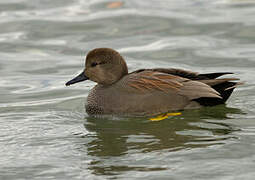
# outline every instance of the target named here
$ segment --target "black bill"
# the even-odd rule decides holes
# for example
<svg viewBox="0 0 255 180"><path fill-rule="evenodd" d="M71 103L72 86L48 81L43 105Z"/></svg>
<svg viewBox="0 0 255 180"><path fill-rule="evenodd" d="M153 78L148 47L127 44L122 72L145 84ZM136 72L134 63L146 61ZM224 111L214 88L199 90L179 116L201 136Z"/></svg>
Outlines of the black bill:
<svg viewBox="0 0 255 180"><path fill-rule="evenodd" d="M66 83L65 85L68 86L72 84L73 84L83 81L90 79L85 75L84 71L81 73L76 77Z"/></svg>

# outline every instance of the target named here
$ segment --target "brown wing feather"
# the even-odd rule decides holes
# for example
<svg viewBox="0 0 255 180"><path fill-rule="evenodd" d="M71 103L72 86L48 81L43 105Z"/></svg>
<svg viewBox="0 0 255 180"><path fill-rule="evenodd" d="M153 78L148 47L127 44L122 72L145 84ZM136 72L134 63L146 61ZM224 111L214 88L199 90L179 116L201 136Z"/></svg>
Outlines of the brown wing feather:
<svg viewBox="0 0 255 180"><path fill-rule="evenodd" d="M206 84L202 83L203 82L188 80L190 81L186 81L183 85L184 85L180 90L178 94L182 95L186 97L190 100L191 100L203 97L220 98L221 98L220 94L215 90Z"/></svg>
<svg viewBox="0 0 255 180"><path fill-rule="evenodd" d="M169 74L147 70L147 71L143 70L145 71L138 72L132 76L129 80L128 84L129 86L142 92L149 91L162 91L166 93L170 92L175 93L178 95L184 96L188 98L189 100L196 99L202 97L208 97L221 98L218 92L216 91L208 85L204 83L198 81L194 81L189 79Z"/></svg>
<svg viewBox="0 0 255 180"><path fill-rule="evenodd" d="M129 81L129 86L130 86L139 90L145 91L146 90L158 90L166 92L170 90L178 91L177 90L184 85L180 82L183 78L176 76L171 75L157 72L149 71L144 71L139 73L138 73L134 76L133 76L132 80Z"/></svg>

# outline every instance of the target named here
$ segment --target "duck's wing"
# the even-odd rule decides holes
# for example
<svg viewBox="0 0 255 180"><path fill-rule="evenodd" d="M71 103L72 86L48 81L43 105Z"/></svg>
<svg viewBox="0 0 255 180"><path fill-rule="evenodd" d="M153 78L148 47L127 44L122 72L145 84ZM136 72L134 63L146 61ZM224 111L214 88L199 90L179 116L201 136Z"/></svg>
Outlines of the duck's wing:
<svg viewBox="0 0 255 180"><path fill-rule="evenodd" d="M197 100L198 101L203 105L215 105L225 103L226 101L230 96L235 88L244 83L237 81L240 79L236 78L218 78L218 77L229 74L234 74L231 72L222 72L212 73L200 74L196 72L189 71L181 69L171 68L156 68L154 69L141 69L134 72L132 73L139 73L148 71L159 72L179 77L186 78L193 81L198 81L204 84L206 84L219 93L222 98L223 99L202 97Z"/></svg>
<svg viewBox="0 0 255 180"><path fill-rule="evenodd" d="M211 73L201 74L199 73L186 70L174 68L155 68L153 69L140 69L136 71L132 72L133 73L139 73L144 71L148 71L159 72L173 75L178 76L189 79L194 80L204 80L215 79L221 76L228 74L234 74L231 72L223 72Z"/></svg>
<svg viewBox="0 0 255 180"><path fill-rule="evenodd" d="M128 84L128 86L139 92L147 93L161 91L167 94L174 94L178 95L183 96L190 100L197 99L203 97L217 98L221 98L219 93L212 88L206 84L202 82L196 81L167 73L160 72L158 71L144 70L142 71L136 71L129 75Z"/></svg>

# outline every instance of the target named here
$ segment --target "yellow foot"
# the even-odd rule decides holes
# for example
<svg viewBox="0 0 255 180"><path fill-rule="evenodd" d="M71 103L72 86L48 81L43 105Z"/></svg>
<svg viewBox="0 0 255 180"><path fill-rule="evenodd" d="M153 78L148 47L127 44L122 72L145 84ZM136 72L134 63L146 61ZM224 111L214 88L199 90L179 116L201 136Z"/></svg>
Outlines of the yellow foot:
<svg viewBox="0 0 255 180"><path fill-rule="evenodd" d="M156 117L151 118L148 120L154 121L158 121L163 120L169 117L170 116L176 116L181 115L181 112L176 112L178 113L170 113L162 114Z"/></svg>

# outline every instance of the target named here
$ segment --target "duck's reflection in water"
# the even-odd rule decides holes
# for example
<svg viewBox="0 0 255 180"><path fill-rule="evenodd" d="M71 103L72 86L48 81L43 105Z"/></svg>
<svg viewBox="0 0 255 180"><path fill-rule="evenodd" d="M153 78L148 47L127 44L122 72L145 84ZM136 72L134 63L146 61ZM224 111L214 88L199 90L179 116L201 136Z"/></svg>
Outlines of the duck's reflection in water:
<svg viewBox="0 0 255 180"><path fill-rule="evenodd" d="M92 161L90 168L94 170L95 173L104 174L111 172L115 169L115 171L128 171L132 167L124 166L99 166L101 160L112 157L123 156L133 153L147 153L160 150L171 151L176 151L187 148L201 148L213 145L225 143L230 138L235 138L235 136L230 134L237 129L223 122L228 118L228 114L238 114L243 113L238 109L228 108L223 105L195 110L184 111L181 116L170 117L170 118L160 121L153 122L147 119L141 118L123 118L119 119L115 118L96 118L88 117L86 122L84 125L87 130L92 133L87 136L90 138L90 142L86 144L88 155L102 159L98 161ZM139 167L133 167L133 169L144 171L154 169L150 169ZM154 170L161 170L156 168Z"/></svg>

